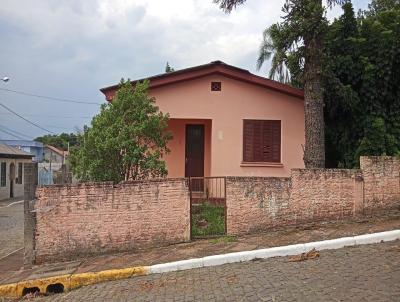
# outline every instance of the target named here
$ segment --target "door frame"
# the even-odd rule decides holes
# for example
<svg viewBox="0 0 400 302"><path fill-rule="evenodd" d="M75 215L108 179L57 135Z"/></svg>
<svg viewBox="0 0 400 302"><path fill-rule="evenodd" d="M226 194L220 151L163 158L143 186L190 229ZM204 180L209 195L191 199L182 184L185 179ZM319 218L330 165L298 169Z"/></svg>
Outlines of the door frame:
<svg viewBox="0 0 400 302"><path fill-rule="evenodd" d="M204 175L200 175L197 177L204 177L205 171L205 125L203 124L186 124L185 127L185 159L184 157L185 163L185 177L189 177L194 175L188 175L188 152L187 148L188 136L188 128L193 126L198 127L202 129L203 143L202 162L202 174Z"/></svg>

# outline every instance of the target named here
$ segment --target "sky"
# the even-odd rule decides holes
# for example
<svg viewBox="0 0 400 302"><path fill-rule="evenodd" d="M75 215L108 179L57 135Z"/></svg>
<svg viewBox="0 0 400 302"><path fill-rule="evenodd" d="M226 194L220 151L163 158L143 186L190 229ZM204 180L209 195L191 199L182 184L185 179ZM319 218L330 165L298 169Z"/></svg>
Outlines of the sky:
<svg viewBox="0 0 400 302"><path fill-rule="evenodd" d="M33 94L100 104L106 101L98 89L118 83L121 78L138 79L164 72L166 61L176 70L219 60L243 68L260 75L267 75L267 66L258 72L255 68L258 50L262 37L262 30L280 20L282 6L285 0L249 0L230 14L225 14L210 0L39 0L2 0L0 11L0 77L8 76L11 80L6 83L0 82L0 103L41 127L53 133L74 132L90 122L93 115L99 112L100 105L59 102L52 100L16 94L1 89L9 89ZM31 139L49 133L30 124L0 107L0 139ZM354 10L365 9L370 1L364 0L354 0ZM342 14L340 7L336 7L327 13L330 20ZM14 137L3 132L12 132Z"/></svg>

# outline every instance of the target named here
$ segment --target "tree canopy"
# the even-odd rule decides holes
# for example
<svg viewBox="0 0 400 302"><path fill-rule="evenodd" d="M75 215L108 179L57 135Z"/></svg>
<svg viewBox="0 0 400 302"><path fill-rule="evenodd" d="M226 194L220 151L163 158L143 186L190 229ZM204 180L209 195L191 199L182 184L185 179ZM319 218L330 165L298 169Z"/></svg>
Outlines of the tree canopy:
<svg viewBox="0 0 400 302"><path fill-rule="evenodd" d="M369 6L368 10L362 12L356 17L351 2L343 3L343 14L325 27L324 31L322 66L324 103L326 154L326 167L357 167L359 155L394 155L400 152L400 76L400 6L398 0L373 0ZM304 88L304 63L305 59L304 46L300 43L296 45L290 44L293 40L290 26L285 23L272 25L262 45L267 41L271 42L270 48L271 52L270 57L278 57L277 62L285 69L277 69L278 75L276 79L282 81L281 70L286 73L284 80L294 86ZM261 48L258 63L260 67L265 60L260 61L263 49ZM274 59L272 59L272 65L274 69Z"/></svg>
<svg viewBox="0 0 400 302"><path fill-rule="evenodd" d="M174 69L174 68L171 67L169 63L169 62L166 63L165 72L168 73L176 71Z"/></svg>
<svg viewBox="0 0 400 302"><path fill-rule="evenodd" d="M272 26L264 32L264 39L260 51L257 67L260 68L265 60L269 59L273 52L270 76L286 83L289 78L287 68L291 69L301 64L296 78L304 89L305 133L305 143L303 160L307 168L325 168L325 153L324 103L322 84L323 79L322 74L323 41L327 22L325 15L326 8L320 0L286 0L282 10L282 22ZM224 12L230 12L238 6L246 2L246 0L214 0ZM327 0L326 2L329 7L335 4L341 3L345 0Z"/></svg>
<svg viewBox="0 0 400 302"><path fill-rule="evenodd" d="M173 137L167 130L169 116L161 112L155 105L155 99L148 95L148 81L137 83L134 89L129 81L122 80L112 103L102 105L100 113L94 117L91 123L91 127L85 127L82 134L78 136L78 146L72 150L70 159L73 171L78 178L85 181L89 180L96 181L115 181L145 179L151 177L165 177L167 173L166 165L162 158L169 150L166 143Z"/></svg>
<svg viewBox="0 0 400 302"><path fill-rule="evenodd" d="M50 135L50 134L35 138L34 140L40 142L47 145L51 145L58 148L63 150L67 150L68 148L68 143L70 148L77 144L77 134L71 133L60 133L62 134Z"/></svg>

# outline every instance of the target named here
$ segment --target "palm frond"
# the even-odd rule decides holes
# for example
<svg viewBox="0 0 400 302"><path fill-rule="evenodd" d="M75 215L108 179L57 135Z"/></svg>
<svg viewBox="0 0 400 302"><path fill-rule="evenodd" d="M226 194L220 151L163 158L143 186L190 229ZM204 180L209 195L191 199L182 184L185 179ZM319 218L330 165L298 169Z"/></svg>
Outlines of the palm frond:
<svg viewBox="0 0 400 302"><path fill-rule="evenodd" d="M229 13L239 5L240 5L247 1L245 0L213 0L213 2L219 5L220 9L222 9L225 13Z"/></svg>

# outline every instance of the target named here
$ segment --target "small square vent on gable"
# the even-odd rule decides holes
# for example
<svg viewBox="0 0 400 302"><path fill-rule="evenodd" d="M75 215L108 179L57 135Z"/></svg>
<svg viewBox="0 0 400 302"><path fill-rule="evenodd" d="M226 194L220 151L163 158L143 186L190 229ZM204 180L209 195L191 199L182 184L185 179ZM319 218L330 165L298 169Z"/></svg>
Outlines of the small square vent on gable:
<svg viewBox="0 0 400 302"><path fill-rule="evenodd" d="M221 82L211 82L211 91L221 91Z"/></svg>

